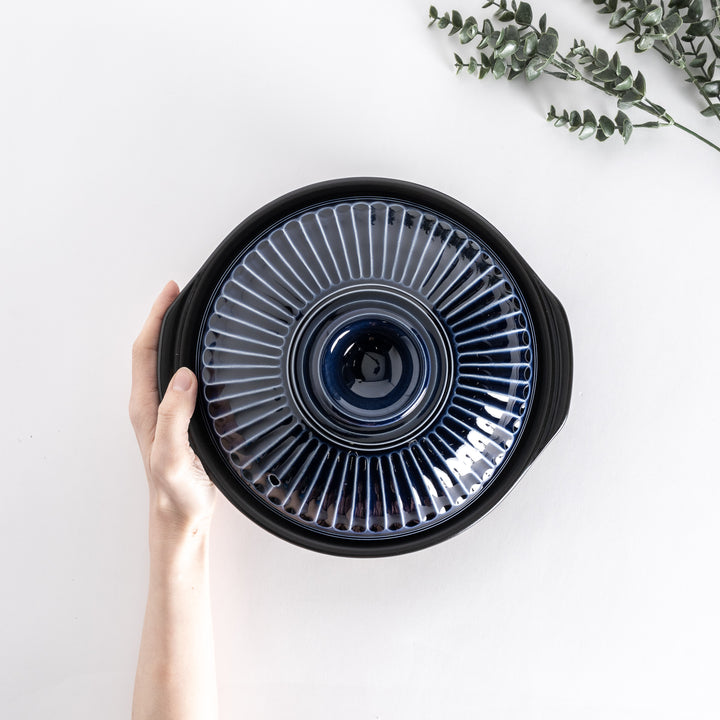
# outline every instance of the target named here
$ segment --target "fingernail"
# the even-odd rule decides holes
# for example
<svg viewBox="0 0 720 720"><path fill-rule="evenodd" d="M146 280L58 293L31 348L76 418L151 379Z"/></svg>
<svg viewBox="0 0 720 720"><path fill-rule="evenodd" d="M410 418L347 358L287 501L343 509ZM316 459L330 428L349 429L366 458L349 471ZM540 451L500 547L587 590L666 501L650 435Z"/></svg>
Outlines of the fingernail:
<svg viewBox="0 0 720 720"><path fill-rule="evenodd" d="M186 368L180 368L176 373L173 380L172 388L175 390L184 392L189 390L192 384L192 372Z"/></svg>

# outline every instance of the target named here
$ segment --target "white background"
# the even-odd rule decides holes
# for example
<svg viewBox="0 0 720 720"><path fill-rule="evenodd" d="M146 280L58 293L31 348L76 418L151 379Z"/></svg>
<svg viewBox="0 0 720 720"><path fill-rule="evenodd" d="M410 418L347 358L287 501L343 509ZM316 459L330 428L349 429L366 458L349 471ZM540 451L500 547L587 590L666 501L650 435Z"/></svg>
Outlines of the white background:
<svg viewBox="0 0 720 720"><path fill-rule="evenodd" d="M212 531L211 574L222 717L366 720L425 718L718 718L719 581L718 364L717 291L719 154L677 130L637 131L630 143L583 141L543 121L549 104L614 112L611 100L549 77L532 84L454 76L455 39L426 28L426 0L343 2L158 2L67 0L6 6L0 29L0 177L2 424L0 712L6 718L117 719L129 717L147 582L147 494L144 474L127 415L131 345L155 296L169 278L185 284L226 234L248 214L282 193L312 182L343 176L378 175L419 182L453 195L485 216L510 239L566 307L573 330L576 370L571 415L563 430L497 510L457 538L410 556L368 561L327 557L294 547L259 529L221 498ZM648 78L649 96L685 123L719 140L718 124L700 117L692 88L654 53L637 56L624 44L621 57ZM538 0L567 47L576 36L611 48L617 38L589 1ZM484 17L479 3L458 2L457 9Z"/></svg>

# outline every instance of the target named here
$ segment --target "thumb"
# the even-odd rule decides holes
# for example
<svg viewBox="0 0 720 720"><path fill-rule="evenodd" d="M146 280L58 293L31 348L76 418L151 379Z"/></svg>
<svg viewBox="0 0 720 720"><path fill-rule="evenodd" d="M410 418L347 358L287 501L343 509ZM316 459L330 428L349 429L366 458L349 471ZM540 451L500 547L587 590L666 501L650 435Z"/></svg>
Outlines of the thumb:
<svg viewBox="0 0 720 720"><path fill-rule="evenodd" d="M166 472L178 471L192 459L192 452L189 445L187 432L190 420L194 411L197 392L197 380L193 372L182 366L172 378L165 394L158 408L158 413L153 451L155 468L160 469L158 465Z"/></svg>

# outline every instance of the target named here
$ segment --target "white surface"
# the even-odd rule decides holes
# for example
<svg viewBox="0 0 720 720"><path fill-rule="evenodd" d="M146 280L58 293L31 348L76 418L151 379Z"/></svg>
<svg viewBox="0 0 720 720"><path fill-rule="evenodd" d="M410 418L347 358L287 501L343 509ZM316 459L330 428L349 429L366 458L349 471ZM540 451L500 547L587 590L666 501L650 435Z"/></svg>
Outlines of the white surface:
<svg viewBox="0 0 720 720"><path fill-rule="evenodd" d="M351 3L323 2L80 2L6 6L0 34L0 144L3 411L0 431L5 469L0 498L2 559L0 705L6 718L128 718L147 582L145 477L127 416L130 346L154 297L169 277L185 283L227 233L250 212L288 190L322 179L360 174L396 177L431 185L476 208L509 238L566 306L573 328L576 370L572 411L565 428L498 509L461 536L421 553L376 562L315 555L273 538L222 500L213 526L212 585L222 717L372 720L423 718L711 718L719 716L718 461L717 196L720 156L678 131L638 132L630 144L583 142L543 121L548 104L613 109L580 89L547 77L531 87L453 75L454 41L426 27L426 0ZM649 94L687 124L720 138L717 125L700 117L690 88L652 52L638 57L623 45L624 61L647 74ZM609 47L616 38L589 2L538 1L567 43L576 35ZM479 3L461 2L457 8L481 15Z"/></svg>

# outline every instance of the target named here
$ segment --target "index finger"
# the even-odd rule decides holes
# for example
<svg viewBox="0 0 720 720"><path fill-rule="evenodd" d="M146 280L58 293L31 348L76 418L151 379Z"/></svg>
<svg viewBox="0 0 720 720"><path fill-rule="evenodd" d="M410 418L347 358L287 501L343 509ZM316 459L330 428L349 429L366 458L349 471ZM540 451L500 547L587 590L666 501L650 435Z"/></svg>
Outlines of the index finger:
<svg viewBox="0 0 720 720"><path fill-rule="evenodd" d="M133 345L132 358L132 377L131 402L148 413L152 412L154 423L159 402L157 380L157 353L159 336L163 318L167 310L179 293L179 289L175 281L169 281L154 302L141 331Z"/></svg>

